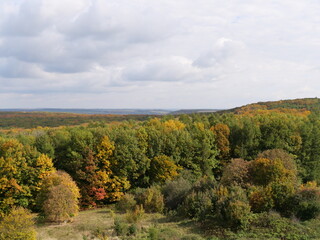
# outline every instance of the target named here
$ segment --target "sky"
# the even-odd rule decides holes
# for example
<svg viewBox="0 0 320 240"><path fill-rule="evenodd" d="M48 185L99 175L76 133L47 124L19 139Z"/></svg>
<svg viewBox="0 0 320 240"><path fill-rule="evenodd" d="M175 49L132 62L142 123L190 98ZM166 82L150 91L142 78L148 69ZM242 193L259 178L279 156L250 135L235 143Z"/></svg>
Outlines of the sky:
<svg viewBox="0 0 320 240"><path fill-rule="evenodd" d="M202 108L224 109L255 102L310 97L318 97L320 92L320 1L316 0L196 0L44 0L0 0L0 108L161 108L165 109Z"/></svg>

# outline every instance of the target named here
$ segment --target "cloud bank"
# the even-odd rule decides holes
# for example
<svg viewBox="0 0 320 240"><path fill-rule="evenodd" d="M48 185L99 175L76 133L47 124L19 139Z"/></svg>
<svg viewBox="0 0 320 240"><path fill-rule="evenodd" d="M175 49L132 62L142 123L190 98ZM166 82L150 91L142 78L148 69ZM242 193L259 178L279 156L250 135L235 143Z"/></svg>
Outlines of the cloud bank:
<svg viewBox="0 0 320 240"><path fill-rule="evenodd" d="M236 1L206 0L195 1L187 0L176 1L162 0L158 1L138 0L59 0L55 1L33 0L0 1L0 108L31 107L126 108L228 108L256 101L317 96L320 90L320 66L318 54L320 50L320 1L270 1L250 0L243 2Z"/></svg>

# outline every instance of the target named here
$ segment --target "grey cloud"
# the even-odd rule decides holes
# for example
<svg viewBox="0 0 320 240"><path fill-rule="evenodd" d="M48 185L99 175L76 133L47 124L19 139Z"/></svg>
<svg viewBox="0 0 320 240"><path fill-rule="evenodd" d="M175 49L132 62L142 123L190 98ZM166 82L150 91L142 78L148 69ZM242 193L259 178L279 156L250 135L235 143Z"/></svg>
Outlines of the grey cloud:
<svg viewBox="0 0 320 240"><path fill-rule="evenodd" d="M55 1L33 0L0 1L0 78L2 96L6 93L33 94L48 93L55 95L60 93L66 98L75 98L69 104L82 104L78 92L90 99L90 103L95 107L94 94L98 95L99 102L112 102L118 106L132 103L126 97L142 99L134 103L142 107L160 101L168 105L172 101L186 106L199 106L208 102L222 102L221 98L229 98L223 104L237 105L237 98L243 102L261 98L267 99L267 91L272 92L271 97L310 94L309 88L320 91L318 81L320 71L312 71L319 66L317 54L320 50L319 41L320 36L319 19L320 3L316 1L260 1L250 0L240 3L236 0L226 1L217 0L181 1L163 0L159 1L111 0L75 0ZM168 89L176 94L167 95ZM36 98L29 103L36 104ZM12 106L16 103L9 101ZM159 100L152 100L152 96Z"/></svg>
<svg viewBox="0 0 320 240"><path fill-rule="evenodd" d="M7 79L9 78L3 79L3 77L0 81L1 86L0 93L31 94L44 94L49 93L47 94L67 93L71 94L80 93L86 94L91 93L100 93L107 92L107 89L97 89L92 87L88 82L84 81L79 81L75 83L64 79L57 81L57 79L48 80L44 81L40 79L36 79L28 80L20 78L13 78Z"/></svg>
<svg viewBox="0 0 320 240"><path fill-rule="evenodd" d="M63 40L60 35L49 33L44 33L37 37L17 37L5 38L0 45L0 53L2 57L10 57L18 59L22 61L29 62L42 63L59 60L59 56L60 57L65 55L64 49Z"/></svg>
<svg viewBox="0 0 320 240"><path fill-rule="evenodd" d="M175 81L181 81L186 80L191 77L195 74L195 69L193 69L191 65L189 60L181 57L168 57L168 58L152 60L148 61L141 61L133 64L125 70L124 69L123 78L128 81L166 81L170 82Z"/></svg>
<svg viewBox="0 0 320 240"><path fill-rule="evenodd" d="M67 61L59 62L52 62L44 64L41 64L44 71L49 72L56 73L54 72L63 73L79 73L88 71L91 67L93 63L89 62L85 60L79 59L68 59Z"/></svg>
<svg viewBox="0 0 320 240"><path fill-rule="evenodd" d="M98 50L96 50L96 56L91 52L91 56L84 56L87 54L81 54L88 49L80 44L76 44L71 42L67 43L64 42L63 36L53 33L46 33L46 32L35 38L29 37L23 37L17 38L17 37L6 39L0 45L0 56L10 58L23 62L36 64L45 71L51 72L70 73L83 72L88 71L93 63L95 63L91 60L98 56ZM91 47L95 43L91 43L89 47ZM10 67L15 67L12 64Z"/></svg>
<svg viewBox="0 0 320 240"><path fill-rule="evenodd" d="M242 43L231 40L232 39L220 38L216 43L212 50L210 50L207 52L198 57L193 63L193 65L199 67L204 68L213 67L217 65L217 64L221 64L229 58L232 57L238 53L244 46Z"/></svg>
<svg viewBox="0 0 320 240"><path fill-rule="evenodd" d="M162 18L164 13L157 8L153 8L152 4L140 5L136 5L102 1L83 1L83 7L78 7L77 11L63 12L61 8L62 4L51 7L65 13L60 16L58 11L46 15L48 7L46 3L40 0L29 0L17 5L17 10L9 14L5 15L2 25L5 26L0 34L3 37L0 45L0 57L6 57L15 58L21 61L37 63L44 70L49 72L72 73L85 72L90 70L92 66L96 63L104 65L109 64L114 64L117 57L109 59L117 53L132 48L140 44L146 44L162 40L170 36L175 33L170 18ZM10 19L13 19L10 24Z"/></svg>
<svg viewBox="0 0 320 240"><path fill-rule="evenodd" d="M1 59L0 60L0 77L7 78L22 78L20 77L27 78L36 78L43 77L46 75L43 72L37 65L20 61L15 59L9 58L3 58Z"/></svg>
<svg viewBox="0 0 320 240"><path fill-rule="evenodd" d="M30 1L13 1L8 4L12 4L12 9L15 9L9 14L5 14L2 18L0 22L0 35L5 36L21 37L23 36L30 37L38 35L48 27L49 22L47 18L41 14L41 6L46 3L40 0L32 0Z"/></svg>
<svg viewBox="0 0 320 240"><path fill-rule="evenodd" d="M73 20L57 26L58 31L71 39L88 38L95 40L100 40L115 44L119 42L123 44L123 47L128 44L145 43L155 41L159 41L175 33L174 29L179 26L172 25L174 20L173 18L164 12L159 10L159 8L148 2L144 2L147 4L138 4L125 1L110 2L102 1L91 1L87 9L80 14ZM117 42L114 41L116 38Z"/></svg>

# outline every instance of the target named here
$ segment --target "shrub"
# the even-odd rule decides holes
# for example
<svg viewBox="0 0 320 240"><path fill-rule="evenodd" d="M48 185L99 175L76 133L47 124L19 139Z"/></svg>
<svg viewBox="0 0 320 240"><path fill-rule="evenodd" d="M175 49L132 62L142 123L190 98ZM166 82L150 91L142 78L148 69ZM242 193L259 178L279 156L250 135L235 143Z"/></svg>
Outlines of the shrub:
<svg viewBox="0 0 320 240"><path fill-rule="evenodd" d="M127 222L132 223L137 223L141 221L143 219L145 211L144 210L143 206L141 205L136 205L135 209L133 210L131 210L127 211L125 218L126 217Z"/></svg>
<svg viewBox="0 0 320 240"><path fill-rule="evenodd" d="M288 204L291 205L290 201L292 201L292 197L294 193L294 188L292 183L287 181L281 182L275 182L277 181L269 183L267 186L254 186L250 188L249 200L252 211L256 213L260 213L266 211L271 211L269 210L274 209L285 215L290 215L288 212Z"/></svg>
<svg viewBox="0 0 320 240"><path fill-rule="evenodd" d="M289 209L289 213L293 214L301 220L306 221L304 220L309 220L315 218L320 215L320 188L315 185L317 184L311 185L313 184L307 184L302 186L301 186L299 190L288 200L287 204Z"/></svg>
<svg viewBox="0 0 320 240"><path fill-rule="evenodd" d="M213 208L215 204L216 200L216 195L214 190L215 188L216 182L208 177L204 177L197 182L193 185L192 190L185 198L183 203L178 210L179 213L183 215L188 217L193 218L199 221L202 221L209 217L213 215Z"/></svg>
<svg viewBox="0 0 320 240"><path fill-rule="evenodd" d="M75 198L72 192L68 186L62 184L60 185L51 187L47 195L47 199L44 201L43 208L44 215L47 221L54 222L60 222L69 221L77 214L78 210L77 198Z"/></svg>
<svg viewBox="0 0 320 240"><path fill-rule="evenodd" d="M20 240L35 240L36 238L36 232L34 228L34 221L33 221L31 213L27 210L21 207L17 207L19 208L13 208L10 213L6 215L1 219L0 224L0 240L15 240L13 239Z"/></svg>
<svg viewBox="0 0 320 240"><path fill-rule="evenodd" d="M138 228L136 224L131 224L128 229L128 234L131 235L136 235L137 234L139 229Z"/></svg>
<svg viewBox="0 0 320 240"><path fill-rule="evenodd" d="M189 235L187 235L181 238L181 240L203 240L203 238L199 236L191 234Z"/></svg>
<svg viewBox="0 0 320 240"><path fill-rule="evenodd" d="M296 166L294 160L290 158L290 156L285 157L285 156L280 155L278 158L276 153L267 151L262 155L258 156L268 156L271 158L258 158L250 162L249 169L249 174L253 184L265 186L272 182L283 182L285 181L290 183L295 186L297 185L297 171ZM285 152L279 152L285 155Z"/></svg>
<svg viewBox="0 0 320 240"><path fill-rule="evenodd" d="M122 220L123 219L117 218L116 218L114 222L114 230L117 236L130 236L135 235L137 234L139 229L138 228L136 224L129 224ZM107 237L106 239L108 239Z"/></svg>
<svg viewBox="0 0 320 240"><path fill-rule="evenodd" d="M165 206L169 209L173 210L178 208L178 206L182 203L192 187L191 183L187 180L183 178L178 178L178 179L168 182L165 184L162 190L164 195L165 202Z"/></svg>
<svg viewBox="0 0 320 240"><path fill-rule="evenodd" d="M259 158L250 162L249 170L250 174L250 178L252 181L254 185L260 185L265 186L269 184L269 183L278 179L282 176L285 169L280 161L273 161L269 159L265 158Z"/></svg>
<svg viewBox="0 0 320 240"><path fill-rule="evenodd" d="M203 192L201 191L193 191L188 195L179 209L179 213L190 218L196 219L196 220L200 221L205 220L208 215L212 214L213 206L212 200L213 196L213 190L207 190Z"/></svg>
<svg viewBox="0 0 320 240"><path fill-rule="evenodd" d="M148 231L148 239L153 240L180 240L181 238L181 234L180 232L173 228L162 228L150 227Z"/></svg>
<svg viewBox="0 0 320 240"><path fill-rule="evenodd" d="M221 179L221 184L225 185L226 186L238 185L245 188L248 183L248 178L249 162L244 160L240 158L236 159L232 159L230 163L224 168Z"/></svg>
<svg viewBox="0 0 320 240"><path fill-rule="evenodd" d="M271 192L275 207L275 211L276 210L280 212L283 213L287 207L286 205L288 200L294 194L295 190L292 182L286 181L279 182L281 181L277 182L273 182L270 184L269 185L271 189Z"/></svg>
<svg viewBox="0 0 320 240"><path fill-rule="evenodd" d="M203 238L197 235L193 234L184 235L183 233L174 228L167 228L169 227L164 228L154 227L150 227L148 230L148 240L203 240Z"/></svg>
<svg viewBox="0 0 320 240"><path fill-rule="evenodd" d="M136 199L137 203L143 205L144 210L149 213L154 212L152 213L157 212L161 213L163 211L164 205L164 199L163 195L158 187L154 186L146 189L137 189L136 192Z"/></svg>
<svg viewBox="0 0 320 240"><path fill-rule="evenodd" d="M224 189L220 189L217 191L218 195L218 199L216 203L215 209L216 213L215 217L216 221L224 226L227 226L233 228L246 228L250 222L252 216L251 209L245 191L241 187L235 186L226 190Z"/></svg>
<svg viewBox="0 0 320 240"><path fill-rule="evenodd" d="M310 228L302 224L297 221L293 221L287 218L282 217L279 213L272 211L266 212L256 215L254 220L251 225L251 231L256 233L257 239L278 239L297 240L297 239L301 240L318 239L318 234L314 233Z"/></svg>
<svg viewBox="0 0 320 240"><path fill-rule="evenodd" d="M216 180L210 177L206 176L201 178L196 182L195 182L192 188L192 189L196 191L200 191L205 192L207 190L211 190L215 188L216 188L217 184Z"/></svg>
<svg viewBox="0 0 320 240"><path fill-rule="evenodd" d="M116 204L116 208L118 211L125 212L129 210L133 210L136 204L137 203L132 194L126 193Z"/></svg>
<svg viewBox="0 0 320 240"><path fill-rule="evenodd" d="M285 171L288 179L291 182L295 185L296 184L298 180L297 176L298 174L297 165L294 156L285 151L281 149L270 149L272 150L268 150L264 151L258 155L258 158L266 158L271 160L272 161L280 161L281 163L287 171Z"/></svg>
<svg viewBox="0 0 320 240"><path fill-rule="evenodd" d="M258 158L266 158L271 160L280 159L286 169L292 170L296 172L297 171L297 167L294 158L294 156L281 149L271 149L273 150L268 150L264 151L258 155Z"/></svg>
<svg viewBox="0 0 320 240"><path fill-rule="evenodd" d="M271 187L264 187L258 186L250 189L249 200L251 208L253 212L258 213L271 210L274 206L274 201L272 197Z"/></svg>
<svg viewBox="0 0 320 240"><path fill-rule="evenodd" d="M94 230L92 234L95 237L100 240L108 240L109 238L108 239L108 235L107 231L100 228L98 228Z"/></svg>
<svg viewBox="0 0 320 240"><path fill-rule="evenodd" d="M256 159L250 162L249 171L252 183L254 184L256 189L250 193L249 197L250 199L250 204L252 207L254 212L258 212L267 211L273 208L283 214L287 211L287 203L289 198L294 194L297 183L297 172L295 163L292 157L287 153L282 150L276 150L269 150L264 152ZM269 158L262 158L267 157Z"/></svg>
<svg viewBox="0 0 320 240"><path fill-rule="evenodd" d="M150 227L148 230L148 239L153 240L158 240L159 238L159 231L160 233L159 229L158 229L154 227Z"/></svg>
<svg viewBox="0 0 320 240"><path fill-rule="evenodd" d="M123 236L127 235L129 230L128 229L129 227L127 223L126 223L118 217L116 219L115 217L114 224L114 229L117 236Z"/></svg>
<svg viewBox="0 0 320 240"><path fill-rule="evenodd" d="M47 221L58 222L71 221L73 216L77 215L79 208L78 204L80 195L79 190L76 184L72 179L66 172L58 171L44 178L42 186L39 193L37 202L41 212Z"/></svg>

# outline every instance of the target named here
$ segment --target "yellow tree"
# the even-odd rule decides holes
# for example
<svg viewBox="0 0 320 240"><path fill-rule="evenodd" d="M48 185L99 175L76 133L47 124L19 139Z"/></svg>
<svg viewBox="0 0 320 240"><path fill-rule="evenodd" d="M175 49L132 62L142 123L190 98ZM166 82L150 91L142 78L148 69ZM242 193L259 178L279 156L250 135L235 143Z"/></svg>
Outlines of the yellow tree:
<svg viewBox="0 0 320 240"><path fill-rule="evenodd" d="M173 131L182 130L185 128L185 124L181 122L178 120L171 119L166 121L163 124L163 125L165 129L165 131L169 132Z"/></svg>
<svg viewBox="0 0 320 240"><path fill-rule="evenodd" d="M171 158L165 155L160 155L152 159L150 166L150 182L153 183L163 183L166 181L171 180L178 175L178 171L181 167L177 166Z"/></svg>
<svg viewBox="0 0 320 240"><path fill-rule="evenodd" d="M217 146L219 150L219 153L218 158L221 159L226 159L229 157L230 147L229 139L230 131L229 127L225 124L219 123L209 129L214 133L216 141Z"/></svg>
<svg viewBox="0 0 320 240"><path fill-rule="evenodd" d="M73 216L77 215L79 208L79 199L80 197L79 190L76 184L72 179L68 173L61 171L57 171L45 177L43 180L39 194L37 198L37 203L40 210L44 216L47 221L58 222L71 221Z"/></svg>
<svg viewBox="0 0 320 240"><path fill-rule="evenodd" d="M119 177L114 175L111 169L111 158L115 149L114 143L110 141L109 136L104 136L101 142L98 146L97 154L96 157L98 161L98 169L96 173L97 175L95 186L91 189L97 197L97 200L101 200L106 199L110 201L115 201L120 199L123 195L125 190L126 190L131 186L127 179L123 177ZM115 161L113 164L117 164Z"/></svg>
<svg viewBox="0 0 320 240"><path fill-rule="evenodd" d="M16 205L26 207L34 207L34 200L39 190L42 178L54 170L53 164L51 159L45 155L41 154L35 149L27 145L23 145L18 141L14 139L0 139L0 211L0 215L7 212L12 206Z"/></svg>
<svg viewBox="0 0 320 240"><path fill-rule="evenodd" d="M1 219L0 224L0 240L19 239L28 240L36 240L36 230L35 232L33 217L29 211L21 207L16 207L18 208L13 207L15 208L12 208L10 213L7 214Z"/></svg>
<svg viewBox="0 0 320 240"><path fill-rule="evenodd" d="M252 188L249 195L250 200L253 211L259 212L268 210L274 207L277 210L281 212L285 209L285 202L294 194L297 184L296 167L293 165L289 168L289 161L279 158L275 158L271 159L267 158L258 158L250 162L249 169L249 174L251 182L257 186ZM291 161L290 164L293 164Z"/></svg>

